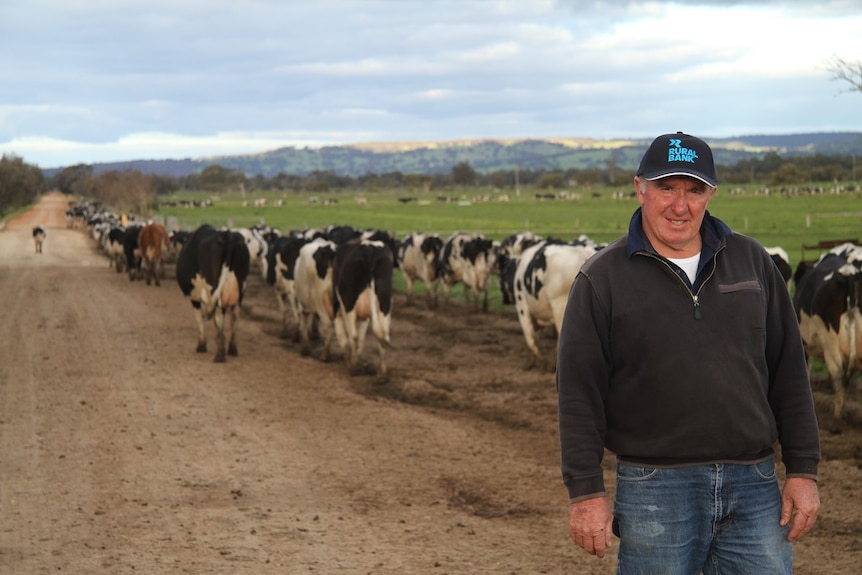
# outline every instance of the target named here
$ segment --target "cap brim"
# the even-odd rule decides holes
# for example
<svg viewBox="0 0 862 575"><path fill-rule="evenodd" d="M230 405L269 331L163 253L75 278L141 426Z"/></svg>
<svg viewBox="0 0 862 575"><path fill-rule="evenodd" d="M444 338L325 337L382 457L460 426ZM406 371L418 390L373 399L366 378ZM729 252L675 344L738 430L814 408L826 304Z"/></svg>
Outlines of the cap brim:
<svg viewBox="0 0 862 575"><path fill-rule="evenodd" d="M649 181L653 181L667 177L674 176L686 176L695 178L714 188L717 186L717 183L705 175L691 171L672 170L674 171L661 172L648 176L644 174L644 178Z"/></svg>

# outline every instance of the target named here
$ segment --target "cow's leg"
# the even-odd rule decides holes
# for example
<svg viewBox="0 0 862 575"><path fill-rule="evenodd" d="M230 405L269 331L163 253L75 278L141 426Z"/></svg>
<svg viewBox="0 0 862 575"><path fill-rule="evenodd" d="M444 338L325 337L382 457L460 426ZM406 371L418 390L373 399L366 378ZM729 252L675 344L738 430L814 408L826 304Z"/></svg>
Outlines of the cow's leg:
<svg viewBox="0 0 862 575"><path fill-rule="evenodd" d="M405 281L406 287L406 301L407 305L411 304L413 298L414 284L414 280L412 276L408 273L404 273L403 276Z"/></svg>
<svg viewBox="0 0 862 575"><path fill-rule="evenodd" d="M196 351L199 353L205 353L207 350L207 346L203 314L199 303L194 306L194 313L198 331L198 341Z"/></svg>
<svg viewBox="0 0 862 575"><path fill-rule="evenodd" d="M516 308L518 313L518 317L526 343L530 353L525 369L530 369L536 366L541 358L541 353L536 343L536 327L529 313L526 309L526 303L516 302ZM523 293L518 293L517 298L524 298Z"/></svg>
<svg viewBox="0 0 862 575"><path fill-rule="evenodd" d="M278 307L282 320L282 327L281 338L287 338L289 333L289 322L288 311L285 299L287 295L276 286L274 289Z"/></svg>
<svg viewBox="0 0 862 575"><path fill-rule="evenodd" d="M365 341L370 323L370 319L365 319L358 322L356 326L356 337L355 339L356 343L354 355L354 366L358 367L362 353L364 349Z"/></svg>
<svg viewBox="0 0 862 575"><path fill-rule="evenodd" d="M836 337L831 337L823 346L824 363L825 363L833 386L834 402L834 415L836 420L840 421L845 397L845 381L847 380L844 365L845 361L841 349L841 343Z"/></svg>
<svg viewBox="0 0 862 575"><path fill-rule="evenodd" d="M299 319L300 311L299 304L296 298L295 284L291 280L287 290L286 299L289 315L292 320L292 324L294 327L292 336L294 341L299 341L300 335L298 332Z"/></svg>
<svg viewBox="0 0 862 575"><path fill-rule="evenodd" d="M380 310L379 303L376 296L373 299L373 306L371 320L371 329L377 342L379 362L378 365L378 376L385 376L387 371L385 349L390 344L390 337L391 315L385 314Z"/></svg>
<svg viewBox="0 0 862 575"><path fill-rule="evenodd" d="M323 341L323 346L321 354L321 360L325 362L329 360L330 350L333 337L334 326L331 318L327 316L318 315L320 330Z"/></svg>
<svg viewBox="0 0 862 575"><path fill-rule="evenodd" d="M225 321L225 310L222 308L218 308L213 315L213 319L216 329L216 343L217 347L216 354L213 361L219 363L226 361Z"/></svg>
<svg viewBox="0 0 862 575"><path fill-rule="evenodd" d="M312 321L312 317L301 310L298 315L299 321L299 330L301 345L301 356L309 356L311 353L310 336L309 334Z"/></svg>
<svg viewBox="0 0 862 575"><path fill-rule="evenodd" d="M358 364L358 347L357 343L359 330L357 325L356 310L342 314L344 337L347 349L346 358L349 370L353 372L356 368Z"/></svg>
<svg viewBox="0 0 862 575"><path fill-rule="evenodd" d="M383 340L378 339L377 342L379 363L377 372L378 376L385 376L387 373L385 346Z"/></svg>
<svg viewBox="0 0 862 575"><path fill-rule="evenodd" d="M851 374L844 373L838 376L830 376L832 384L834 397L833 400L833 415L836 421L839 425L843 418L844 407L848 388L851 382Z"/></svg>
<svg viewBox="0 0 862 575"><path fill-rule="evenodd" d="M240 307L237 305L230 308L230 328L227 351L228 355L236 357L238 354L238 348L235 340L236 332L240 317Z"/></svg>

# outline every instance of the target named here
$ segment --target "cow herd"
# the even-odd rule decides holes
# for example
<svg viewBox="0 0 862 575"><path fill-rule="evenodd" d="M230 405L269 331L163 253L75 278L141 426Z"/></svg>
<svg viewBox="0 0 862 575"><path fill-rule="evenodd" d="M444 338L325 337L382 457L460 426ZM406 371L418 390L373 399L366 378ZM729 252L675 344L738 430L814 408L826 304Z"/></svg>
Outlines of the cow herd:
<svg viewBox="0 0 862 575"><path fill-rule="evenodd" d="M344 225L282 232L265 226L227 230L204 225L195 230L169 233L158 223L128 224L99 212L88 216L87 223L117 272L127 269L131 280L140 279L160 285L165 257L175 257L177 282L192 304L198 332L197 352L207 351L204 322L211 319L216 326L216 362L237 354L236 329L248 274L256 270L272 289L279 309L282 335L300 343L303 355L312 354L312 340L320 340L320 360L329 360L334 338L338 343L351 373L356 373L368 330L377 342L377 375L386 377L386 355L390 342L394 269L399 269L406 285L407 305L415 305L414 284L424 283L426 307L438 308L440 286L444 292L444 305L448 305L452 286L463 284L465 300L475 309L486 311L492 276L500 288L504 305L514 305L528 351L527 368L538 365L552 369L555 361L537 346L537 329L552 326L559 332L570 287L582 265L603 246L584 236L568 241L541 237L528 232L514 234L499 242L476 234L456 232L446 237L424 232L412 233L400 240L381 230L362 230ZM841 421L851 379L862 367L862 247L847 243L824 254L815 265L801 263L793 275L785 252L780 248L768 249L791 291L808 357L824 361L835 390L834 416Z"/></svg>

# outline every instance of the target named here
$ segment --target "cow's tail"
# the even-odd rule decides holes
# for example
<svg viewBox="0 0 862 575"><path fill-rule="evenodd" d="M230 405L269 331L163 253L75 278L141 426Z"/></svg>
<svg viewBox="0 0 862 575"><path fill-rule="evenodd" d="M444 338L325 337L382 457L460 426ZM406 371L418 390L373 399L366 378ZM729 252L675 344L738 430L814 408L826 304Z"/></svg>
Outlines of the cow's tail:
<svg viewBox="0 0 862 575"><path fill-rule="evenodd" d="M209 304L208 309L208 316L212 316L217 307L225 307L238 306L241 300L241 287L237 276L233 268L233 263L237 247L237 242L233 233L227 232L225 235L225 258L220 271L218 282L212 294L212 299Z"/></svg>
<svg viewBox="0 0 862 575"><path fill-rule="evenodd" d="M390 337L390 333L391 317L389 313L384 312L381 308L380 296L376 288L376 284L375 280L371 280L370 286L371 296L370 300L371 316L371 328L373 333L378 341L387 348L391 348Z"/></svg>

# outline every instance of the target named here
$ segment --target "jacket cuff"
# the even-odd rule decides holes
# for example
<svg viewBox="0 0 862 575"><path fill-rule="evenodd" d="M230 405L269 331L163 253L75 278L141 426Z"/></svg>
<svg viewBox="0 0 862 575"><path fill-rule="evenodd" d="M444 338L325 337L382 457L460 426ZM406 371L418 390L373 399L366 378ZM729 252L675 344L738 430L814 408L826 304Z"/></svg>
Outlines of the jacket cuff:
<svg viewBox="0 0 862 575"><path fill-rule="evenodd" d="M570 477L564 480L568 493L570 502L574 502L599 496L605 494L605 489L603 475L601 473L591 476L574 478Z"/></svg>
<svg viewBox="0 0 862 575"><path fill-rule="evenodd" d="M816 458L794 457L785 457L783 460L786 472L786 476L806 477L811 478L816 480L818 476L818 468L819 460Z"/></svg>

